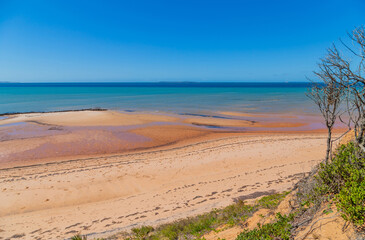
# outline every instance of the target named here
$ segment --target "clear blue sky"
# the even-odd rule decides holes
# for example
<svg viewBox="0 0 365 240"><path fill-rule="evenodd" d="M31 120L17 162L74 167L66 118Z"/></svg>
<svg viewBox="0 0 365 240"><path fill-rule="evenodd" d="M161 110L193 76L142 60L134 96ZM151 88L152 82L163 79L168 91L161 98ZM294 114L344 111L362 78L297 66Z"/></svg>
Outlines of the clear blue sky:
<svg viewBox="0 0 365 240"><path fill-rule="evenodd" d="M355 27L365 23L365 0L289 0L285 1L277 0L206 1L172 0L160 1L156 0L100 1L54 0L36 1L0 0L0 81L41 82L96 81L262 81L303 81L315 68L319 58L323 56L326 48Z"/></svg>

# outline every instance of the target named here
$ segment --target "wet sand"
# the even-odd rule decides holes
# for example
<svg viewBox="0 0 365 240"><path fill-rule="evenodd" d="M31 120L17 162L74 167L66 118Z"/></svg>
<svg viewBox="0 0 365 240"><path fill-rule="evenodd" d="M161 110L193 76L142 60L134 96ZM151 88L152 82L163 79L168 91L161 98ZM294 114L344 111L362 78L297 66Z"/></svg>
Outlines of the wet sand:
<svg viewBox="0 0 365 240"><path fill-rule="evenodd" d="M97 156L147 149L169 145L183 141L204 136L224 133L293 132L323 131L323 126L318 125L318 118L279 116L257 114L231 113L219 113L215 115L193 114L137 113L108 111L75 111L71 112L35 113L9 115L4 119L0 119L0 168L5 168L37 164L46 162L61 161L65 159L75 159L84 157Z"/></svg>
<svg viewBox="0 0 365 240"><path fill-rule="evenodd" d="M0 120L0 196L0 236L4 239L18 237L22 239L64 239L79 233L95 236L104 236L142 224L156 225L207 211L230 204L235 199L270 192L281 191L291 188L295 182L324 157L325 137L322 129L305 129L314 122L300 121L307 118L287 118L283 121L269 120L230 118L226 119L227 115L209 116L197 116L173 114L100 112L86 112L47 114L22 114L8 117ZM202 126L194 125L197 119L204 119ZM243 123L232 125L231 121ZM287 121L294 124L287 125Z"/></svg>

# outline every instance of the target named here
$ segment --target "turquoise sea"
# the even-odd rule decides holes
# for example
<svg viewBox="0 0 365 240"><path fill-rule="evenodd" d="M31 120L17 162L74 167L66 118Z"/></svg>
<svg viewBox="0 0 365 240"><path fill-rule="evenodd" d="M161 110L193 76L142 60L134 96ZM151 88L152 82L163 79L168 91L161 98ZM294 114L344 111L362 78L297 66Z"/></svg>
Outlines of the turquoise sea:
<svg viewBox="0 0 365 240"><path fill-rule="evenodd" d="M36 112L70 110L93 108L103 108L116 110L139 111L156 111L180 113L194 113L224 111L285 113L286 112L297 113L313 113L315 109L311 101L304 95L310 83L254 83L192 82L160 82L156 83L0 83L0 114L19 112Z"/></svg>

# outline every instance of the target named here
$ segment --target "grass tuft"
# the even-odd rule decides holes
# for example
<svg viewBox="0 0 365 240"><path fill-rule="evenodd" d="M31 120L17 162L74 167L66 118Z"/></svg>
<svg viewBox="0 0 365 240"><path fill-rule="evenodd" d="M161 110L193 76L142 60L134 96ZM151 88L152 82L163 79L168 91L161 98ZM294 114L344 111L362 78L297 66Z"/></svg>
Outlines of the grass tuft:
<svg viewBox="0 0 365 240"><path fill-rule="evenodd" d="M287 216L283 216L279 212L276 217L276 221L273 223L264 224L262 225L258 224L258 227L252 230L245 230L240 234L237 236L236 240L271 240L276 239L289 240L291 236L291 232L290 231L292 227L291 222L294 217L293 213Z"/></svg>
<svg viewBox="0 0 365 240"><path fill-rule="evenodd" d="M290 192L285 192L283 193L279 193L266 196L265 196L258 200L258 205L263 208L272 209L273 209L277 208L280 203L289 193Z"/></svg>

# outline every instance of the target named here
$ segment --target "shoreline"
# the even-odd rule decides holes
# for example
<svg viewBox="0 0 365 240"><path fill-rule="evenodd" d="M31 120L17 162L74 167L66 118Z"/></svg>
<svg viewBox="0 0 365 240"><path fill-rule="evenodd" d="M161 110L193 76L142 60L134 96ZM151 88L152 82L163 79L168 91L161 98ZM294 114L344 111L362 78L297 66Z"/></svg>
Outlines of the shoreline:
<svg viewBox="0 0 365 240"><path fill-rule="evenodd" d="M70 112L74 112L91 111L109 111L109 109L103 108L82 108L80 109L74 109L76 110L70 109L63 110L45 111L34 111L16 112L12 112L0 113L0 117L1 116L17 115L24 114L43 113L55 113Z"/></svg>

